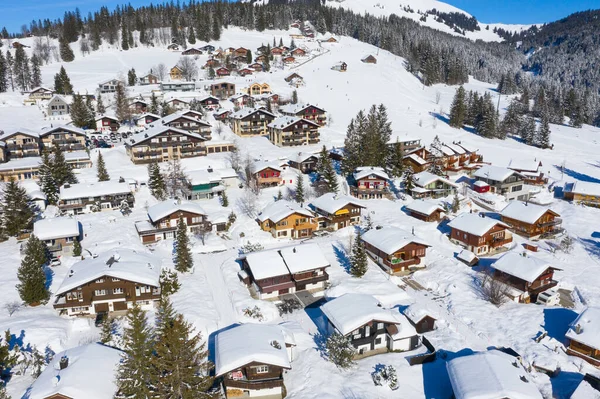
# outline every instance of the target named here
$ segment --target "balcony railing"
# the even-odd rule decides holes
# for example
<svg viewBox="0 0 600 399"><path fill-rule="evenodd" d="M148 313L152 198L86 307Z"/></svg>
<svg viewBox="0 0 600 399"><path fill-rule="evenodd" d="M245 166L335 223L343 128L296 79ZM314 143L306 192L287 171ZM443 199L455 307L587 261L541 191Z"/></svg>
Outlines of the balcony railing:
<svg viewBox="0 0 600 399"><path fill-rule="evenodd" d="M260 389L267 389L281 387L283 386L283 380L279 378L272 380L261 380L257 381L247 380L239 380L225 379L224 383L226 387L234 388L259 390Z"/></svg>
<svg viewBox="0 0 600 399"><path fill-rule="evenodd" d="M562 224L562 219L560 218L556 218L551 221L546 222L538 224L539 227L546 227L557 226Z"/></svg>

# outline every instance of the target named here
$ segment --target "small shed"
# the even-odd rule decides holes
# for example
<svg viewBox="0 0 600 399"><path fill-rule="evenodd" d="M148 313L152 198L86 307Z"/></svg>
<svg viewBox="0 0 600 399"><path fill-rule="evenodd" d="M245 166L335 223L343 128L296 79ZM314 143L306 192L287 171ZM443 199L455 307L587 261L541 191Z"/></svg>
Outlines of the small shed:
<svg viewBox="0 0 600 399"><path fill-rule="evenodd" d="M365 63L373 64L377 64L377 58L370 54L361 59L362 62Z"/></svg>
<svg viewBox="0 0 600 399"><path fill-rule="evenodd" d="M486 183L482 181L479 180L474 183L473 184L473 190L479 193L485 193L490 191L490 186Z"/></svg>
<svg viewBox="0 0 600 399"><path fill-rule="evenodd" d="M459 253L457 254L456 258L467 265L472 267L476 265L479 261L479 258L472 252L465 249L464 249Z"/></svg>
<svg viewBox="0 0 600 399"><path fill-rule="evenodd" d="M420 305L415 303L406 308L403 313L415 328L417 333L421 334L432 331L436 329L435 323L437 319L431 311L424 307Z"/></svg>

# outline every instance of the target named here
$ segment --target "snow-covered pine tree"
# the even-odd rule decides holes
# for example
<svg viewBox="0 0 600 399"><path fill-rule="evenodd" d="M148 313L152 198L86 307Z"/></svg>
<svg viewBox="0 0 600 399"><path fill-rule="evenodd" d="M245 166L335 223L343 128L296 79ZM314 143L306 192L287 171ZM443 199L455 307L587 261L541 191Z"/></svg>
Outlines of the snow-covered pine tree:
<svg viewBox="0 0 600 399"><path fill-rule="evenodd" d="M276 201L282 200L283 199L283 195L282 194L281 189L279 189L278 194L276 198Z"/></svg>
<svg viewBox="0 0 600 399"><path fill-rule="evenodd" d="M80 241L77 239L75 239L74 242L73 246L72 255L73 257L77 257L81 256L82 252L82 249Z"/></svg>
<svg viewBox="0 0 600 399"><path fill-rule="evenodd" d="M329 336L326 342L326 348L328 359L341 369L347 369L351 367L355 364L354 357L356 354L356 350L350 341L350 339L337 332L335 332Z"/></svg>
<svg viewBox="0 0 600 399"><path fill-rule="evenodd" d="M13 74L15 77L15 81L17 85L21 91L25 91L30 88L31 78L31 72L29 64L29 60L27 55L23 47L19 46L15 51L15 55L13 67Z"/></svg>
<svg viewBox="0 0 600 399"><path fill-rule="evenodd" d="M440 176L445 176L444 167L444 154L442 150L442 144L438 136L436 135L429 148L429 152L432 158L428 159L429 163L428 171L433 174Z"/></svg>
<svg viewBox="0 0 600 399"><path fill-rule="evenodd" d="M530 115L525 115L522 119L521 125L519 129L519 133L524 143L528 145L533 145L535 137L536 130L536 126L535 119Z"/></svg>
<svg viewBox="0 0 600 399"><path fill-rule="evenodd" d="M104 106L102 95L101 97L101 93L98 93L97 99L96 102L96 112L103 115L106 111L105 104Z"/></svg>
<svg viewBox="0 0 600 399"><path fill-rule="evenodd" d="M160 280L161 294L163 296L168 296L176 292L180 289L180 284L178 280L177 272L171 270L163 269L160 276Z"/></svg>
<svg viewBox="0 0 600 399"><path fill-rule="evenodd" d="M341 167L343 175L347 176L353 173L357 167L362 166L361 156L362 132L366 123L366 119L363 111L362 110L357 114L356 118L351 120L348 126L344 143L344 156Z"/></svg>
<svg viewBox="0 0 600 399"><path fill-rule="evenodd" d="M83 97L79 94L75 94L73 97L73 101L69 109L70 115L73 123L76 127L83 128L92 128L92 126L89 126L90 119L89 115L89 111L84 101Z"/></svg>
<svg viewBox="0 0 600 399"><path fill-rule="evenodd" d="M55 91L57 94L68 95L73 94L73 87L70 81L70 79L63 65L61 68L54 78Z"/></svg>
<svg viewBox="0 0 600 399"><path fill-rule="evenodd" d="M452 211L453 213L457 213L459 211L460 207L460 200L458 196L458 193L455 193L452 204Z"/></svg>
<svg viewBox="0 0 600 399"><path fill-rule="evenodd" d="M150 192L152 196L159 200L163 200L167 198L167 190L165 181L163 176L160 170L158 163L153 162L148 165L148 172L149 176L148 185Z"/></svg>
<svg viewBox="0 0 600 399"><path fill-rule="evenodd" d="M0 53L0 93L8 91L7 70L7 66L6 61L4 57L4 55L1 50Z"/></svg>
<svg viewBox="0 0 600 399"><path fill-rule="evenodd" d="M60 187L66 183L74 184L77 183L77 179L73 171L72 166L67 163L63 152L59 145L55 144L53 148L52 161L51 160L52 168L52 175L55 183L57 187Z"/></svg>
<svg viewBox="0 0 600 399"><path fill-rule="evenodd" d="M129 122L132 116L128 101L124 84L117 84L115 94L115 101L116 115L117 119L121 122Z"/></svg>
<svg viewBox="0 0 600 399"><path fill-rule="evenodd" d="M58 202L59 187L56 183L53 173L53 164L50 152L48 149L43 149L38 175L38 184L41 190L46 196L46 198L49 204L54 205Z"/></svg>
<svg viewBox="0 0 600 399"><path fill-rule="evenodd" d="M291 99L291 103L293 104L297 104L298 102L298 95L297 90L293 90Z"/></svg>
<svg viewBox="0 0 600 399"><path fill-rule="evenodd" d="M193 261L188 234L187 226L182 217L180 215L177 227L175 245L175 251L174 264L176 270L182 273L188 272L193 266Z"/></svg>
<svg viewBox="0 0 600 399"><path fill-rule="evenodd" d="M106 317L102 323L101 327L100 342L104 344L108 344L112 341L115 327L115 322L113 318L111 317Z"/></svg>
<svg viewBox="0 0 600 399"><path fill-rule="evenodd" d="M4 235L12 236L17 236L21 231L32 228L33 218L33 212L29 206L30 198L24 188L18 183L12 179L4 185L1 205L2 211L2 223Z"/></svg>
<svg viewBox="0 0 600 399"><path fill-rule="evenodd" d="M118 388L114 399L147 399L152 398L152 389L155 385L156 379L151 364L151 360L153 349L152 331L148 324L145 313L140 307L136 302L128 312L126 317L127 323L123 335L123 352L122 359L118 366L117 372L116 383Z"/></svg>
<svg viewBox="0 0 600 399"><path fill-rule="evenodd" d="M157 318L156 333L156 341L154 345L154 355L151 360L157 380L155 391L158 398L200 399L204 398L208 399L213 397L208 391L213 383L213 379L210 375L213 365L208 360L208 352L205 342L202 342L200 334L196 333L192 325L185 320L182 315L175 312L168 298L163 297L160 302Z"/></svg>
<svg viewBox="0 0 600 399"><path fill-rule="evenodd" d="M137 83L137 76L134 68L133 68L128 71L128 86L135 86Z"/></svg>
<svg viewBox="0 0 600 399"><path fill-rule="evenodd" d="M413 168L410 165L405 168L403 176L403 185L406 192L409 192L413 189L414 185L413 180L414 172Z"/></svg>
<svg viewBox="0 0 600 399"><path fill-rule="evenodd" d="M224 207L228 207L229 206L229 202L228 197L226 191L223 191L220 197L220 201L222 206Z"/></svg>
<svg viewBox="0 0 600 399"><path fill-rule="evenodd" d="M101 152L98 153L98 154L96 167L97 165L97 177L99 182L106 181L110 180L110 177L106 169L105 161L104 160Z"/></svg>
<svg viewBox="0 0 600 399"><path fill-rule="evenodd" d="M39 57L35 53L31 58L30 63L31 61L31 80L30 84L32 88L40 87L42 83L41 72L41 62Z"/></svg>
<svg viewBox="0 0 600 399"><path fill-rule="evenodd" d="M451 107L450 111L449 122L450 126L460 129L464 125L467 115L466 97L464 87L460 86L456 91Z"/></svg>
<svg viewBox="0 0 600 399"><path fill-rule="evenodd" d="M65 62L71 62L75 59L75 55L70 47L69 42L65 38L61 37L60 39L59 37L59 50L61 59Z"/></svg>
<svg viewBox="0 0 600 399"><path fill-rule="evenodd" d="M48 260L48 250L44 242L40 241L33 233L26 244L25 255L17 272L19 283L17 287L20 297L26 304L35 306L48 301L50 294L46 285L46 275L44 271L44 267Z"/></svg>
<svg viewBox="0 0 600 399"><path fill-rule="evenodd" d="M152 92L150 108L150 113L152 113L156 115L158 115L160 111L159 112L159 107L158 100L154 92Z"/></svg>
<svg viewBox="0 0 600 399"><path fill-rule="evenodd" d="M362 241L360 232L359 232L353 243L352 252L350 256L350 274L355 277L361 277L367 272L368 268L368 260L364 244Z"/></svg>
<svg viewBox="0 0 600 399"><path fill-rule="evenodd" d="M404 152L401 145L398 140L394 144L390 152L389 161L387 162L389 171L392 176L398 178L402 177L405 167L403 161L404 156Z"/></svg>
<svg viewBox="0 0 600 399"><path fill-rule="evenodd" d="M548 110L544 109L542 112L541 121L539 128L536 134L535 140L535 144L540 147L545 149L550 147L550 136L549 115Z"/></svg>
<svg viewBox="0 0 600 399"><path fill-rule="evenodd" d="M297 180L295 190L295 195L294 197L295 201L302 205L303 204L305 200L304 185L304 179L302 174L298 172L297 176Z"/></svg>

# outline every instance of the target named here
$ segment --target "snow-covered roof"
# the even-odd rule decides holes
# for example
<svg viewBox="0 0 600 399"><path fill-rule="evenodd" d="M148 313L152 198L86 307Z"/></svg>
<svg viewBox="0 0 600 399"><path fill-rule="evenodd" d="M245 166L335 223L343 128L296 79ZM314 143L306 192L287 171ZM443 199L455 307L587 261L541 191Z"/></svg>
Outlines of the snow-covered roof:
<svg viewBox="0 0 600 399"><path fill-rule="evenodd" d="M262 112L273 117L275 117L275 115L262 108L243 108L238 111L233 113L228 116L232 119L242 119L247 117L257 112Z"/></svg>
<svg viewBox="0 0 600 399"><path fill-rule="evenodd" d="M97 343L93 343L65 350L55 355L50 363L33 383L27 394L27 399L44 399L58 395L70 398L103 399L112 399L117 390L115 379L116 370L121 358L121 351ZM60 371L60 361L65 355L68 359L68 366Z"/></svg>
<svg viewBox="0 0 600 399"><path fill-rule="evenodd" d="M304 162L313 157L318 158L319 158L319 155L314 153L304 152L298 152L297 154L292 157L291 157L290 161L300 164Z"/></svg>
<svg viewBox="0 0 600 399"><path fill-rule="evenodd" d="M501 216L531 224L536 223L545 213L549 211L558 216L555 212L545 207L531 203L519 201L512 201L500 212Z"/></svg>
<svg viewBox="0 0 600 399"><path fill-rule="evenodd" d="M407 155L403 158L408 158L412 160L418 164L421 165L427 164L428 162L424 159L416 154L411 154Z"/></svg>
<svg viewBox="0 0 600 399"><path fill-rule="evenodd" d="M542 259L536 257L530 256L526 253L508 252L495 261L491 266L495 269L528 282L532 283L549 268L553 266L550 263Z"/></svg>
<svg viewBox="0 0 600 399"><path fill-rule="evenodd" d="M270 168L278 171L282 171L282 169L277 161L255 161L252 165L252 172L255 173L259 172L268 168Z"/></svg>
<svg viewBox="0 0 600 399"><path fill-rule="evenodd" d="M269 220L276 223L289 216L296 213L303 215L307 217L313 217L314 215L308 210L302 207L298 204L294 202L284 200L280 200L270 204L264 208L258 216L259 221L262 222Z"/></svg>
<svg viewBox="0 0 600 399"><path fill-rule="evenodd" d="M451 156L455 155L455 151L451 148L446 145L441 145L439 149L442 153L443 155L447 156Z"/></svg>
<svg viewBox="0 0 600 399"><path fill-rule="evenodd" d="M399 132L392 132L390 138L387 143L388 144L404 143L411 142L420 142L421 139L417 137L412 136L408 136L407 134Z"/></svg>
<svg viewBox="0 0 600 399"><path fill-rule="evenodd" d="M465 144L461 142L458 142L455 144L461 147L466 151L469 153L475 153L479 150L478 149L469 145Z"/></svg>
<svg viewBox="0 0 600 399"><path fill-rule="evenodd" d="M141 133L133 135L126 143L127 145L132 146L143 142L151 139L154 137L169 131L179 134L194 138L201 140L207 140L199 134L189 132L185 130L167 126L165 125L159 125L151 128Z"/></svg>
<svg viewBox="0 0 600 399"><path fill-rule="evenodd" d="M76 127L75 126L65 125L60 125L58 126L52 127L48 129L44 129L40 134L40 136L45 136L53 133L58 132L64 131L76 134L85 136L86 134L84 130Z"/></svg>
<svg viewBox="0 0 600 399"><path fill-rule="evenodd" d="M517 172L513 170L503 167L492 165L484 165L476 171L473 176L476 178L484 178L499 182L503 182L504 181Z"/></svg>
<svg viewBox="0 0 600 399"><path fill-rule="evenodd" d="M584 378L581 382L571 396L570 399L600 399L600 391L596 389L588 382Z"/></svg>
<svg viewBox="0 0 600 399"><path fill-rule="evenodd" d="M600 184L591 182L579 181L575 181L566 191L581 195L596 196L600 196Z"/></svg>
<svg viewBox="0 0 600 399"><path fill-rule="evenodd" d="M489 187L489 184L483 181L479 180L478 180L472 185L479 187Z"/></svg>
<svg viewBox="0 0 600 399"><path fill-rule="evenodd" d="M600 307L587 307L571 324L569 329L566 334L566 337L570 339L600 351ZM577 325L581 326L577 334Z"/></svg>
<svg viewBox="0 0 600 399"><path fill-rule="evenodd" d="M453 144L443 144L444 147L448 147L450 149L455 153L459 155L465 154L467 151L462 146L455 144L451 143Z"/></svg>
<svg viewBox="0 0 600 399"><path fill-rule="evenodd" d="M424 318L428 316L436 319L439 317L437 312L433 312L429 309L421 304L417 303L414 303L410 305L403 311L404 315L414 323L418 323Z"/></svg>
<svg viewBox="0 0 600 399"><path fill-rule="evenodd" d="M424 171L413 175L412 180L415 184L421 187L424 187L428 185L437 181L440 181L444 183L453 187L458 187L458 185L440 176L431 173L426 171Z"/></svg>
<svg viewBox="0 0 600 399"><path fill-rule="evenodd" d="M203 120L200 120L190 116L184 115L184 113L175 113L168 115L161 119L162 123L166 125L174 121L179 119L183 119L189 122L195 123L202 124L208 127L210 127L209 123Z"/></svg>
<svg viewBox="0 0 600 399"><path fill-rule="evenodd" d="M383 308L378 300L374 297L367 294L347 293L339 297L329 301L320 307L327 318L342 335L346 335L366 324L374 320L398 325L407 336L416 335L416 330L407 322L406 317L394 310Z"/></svg>
<svg viewBox="0 0 600 399"><path fill-rule="evenodd" d="M124 194L131 194L131 189L127 183L116 180L111 180L109 181L86 183L82 183L66 185L60 188L59 200L69 200L73 199Z"/></svg>
<svg viewBox="0 0 600 399"><path fill-rule="evenodd" d="M311 201L310 205L315 208L322 210L330 214L333 214L346 206L350 204L360 207L364 208L365 206L361 202L350 196L332 193L327 193Z"/></svg>
<svg viewBox="0 0 600 399"><path fill-rule="evenodd" d="M46 200L47 198L46 194L39 190L35 190L28 192L29 197L33 200Z"/></svg>
<svg viewBox="0 0 600 399"><path fill-rule="evenodd" d="M388 255L392 254L408 245L408 244L413 243L429 246L427 243L411 233L399 228L392 226L384 227L380 229L372 229L361 236L362 240L375 247Z"/></svg>
<svg viewBox="0 0 600 399"><path fill-rule="evenodd" d="M477 259L477 256L472 252L465 249L463 249L456 255L457 259L461 260L467 263L470 263Z"/></svg>
<svg viewBox="0 0 600 399"><path fill-rule="evenodd" d="M40 132L29 129L23 128L15 128L17 129L12 129L1 133L0 135L0 139L5 140L17 134L21 134L29 136L34 138L38 138L40 134Z"/></svg>
<svg viewBox="0 0 600 399"><path fill-rule="evenodd" d="M148 216L152 222L156 222L176 212L187 212L200 215L206 215L206 213L201 206L194 202L170 199L169 199L149 207L147 212Z"/></svg>
<svg viewBox="0 0 600 399"><path fill-rule="evenodd" d="M371 54L368 54L361 58L361 61L364 61L372 57L373 58L377 58L375 57Z"/></svg>
<svg viewBox="0 0 600 399"><path fill-rule="evenodd" d="M301 118L289 116L281 116L274 119L270 124L269 122L268 127L278 129L283 129L288 127L289 126L302 120Z"/></svg>
<svg viewBox="0 0 600 399"><path fill-rule="evenodd" d="M299 113L312 106L324 112L325 112L325 110L317 106L308 103L304 104L292 104L290 103L279 108L279 112L286 114L293 114L295 115Z"/></svg>
<svg viewBox="0 0 600 399"><path fill-rule="evenodd" d="M508 165L508 168L514 170L518 171L537 172L541 164L541 161L535 160L512 159L511 159Z"/></svg>
<svg viewBox="0 0 600 399"><path fill-rule="evenodd" d="M217 182L221 181L221 176L216 173L212 173L207 170L197 170L193 171L186 172L186 175L191 185L195 186L196 185L209 184L212 182Z"/></svg>
<svg viewBox="0 0 600 399"><path fill-rule="evenodd" d="M33 230L34 235L41 240L49 240L68 237L76 237L80 235L79 223L77 220L67 217L56 217L58 218L44 219L39 220L34 223Z"/></svg>
<svg viewBox="0 0 600 399"><path fill-rule="evenodd" d="M471 234L478 236L482 236L492 229L494 226L499 225L506 228L508 227L504 223L486 216L483 217L476 213L463 213L452 220L448 224L449 227Z"/></svg>
<svg viewBox="0 0 600 399"><path fill-rule="evenodd" d="M116 117L108 115L103 115L96 118L95 121L99 121L105 119L109 119L114 121L119 122L119 121Z"/></svg>
<svg viewBox="0 0 600 399"><path fill-rule="evenodd" d="M111 277L156 287L160 286L159 279L161 272L161 259L149 253L123 248L117 248L100 254L95 258L88 258L74 264L54 295L59 295L72 290L80 286L105 276Z"/></svg>
<svg viewBox="0 0 600 399"><path fill-rule="evenodd" d="M430 216L429 215L433 214L437 210L444 211L444 209L440 206L439 202L427 200L416 200L411 203L405 206L407 210Z"/></svg>
<svg viewBox="0 0 600 399"><path fill-rule="evenodd" d="M330 266L330 264L327 260L317 244L311 243L307 243L283 248L279 251L285 262L289 271L293 274Z"/></svg>
<svg viewBox="0 0 600 399"><path fill-rule="evenodd" d="M366 166L364 167L358 167L354 173L354 180L358 180L374 175L380 178L388 180L389 178L388 174L384 170L383 168L379 167Z"/></svg>
<svg viewBox="0 0 600 399"><path fill-rule="evenodd" d="M530 381L525 382L520 377L528 377L526 372L520 365L514 366L514 357L496 350L486 352L476 353L471 355L454 358L447 363L448 374L456 399L498 399L502 398L521 399L542 399L542 396L534 383Z"/></svg>
<svg viewBox="0 0 600 399"><path fill-rule="evenodd" d="M215 375L220 376L251 363L265 364L290 369L291 367L286 344L293 345L292 333L288 331L284 333L285 327L280 325L254 324L249 323L236 326L218 333L215 339Z"/></svg>
<svg viewBox="0 0 600 399"><path fill-rule="evenodd" d="M157 120L162 118L158 115L153 113L149 113L145 113L134 119L137 120L144 119L149 116L156 118Z"/></svg>
<svg viewBox="0 0 600 399"><path fill-rule="evenodd" d="M40 86L38 87L36 87L30 90L30 94L31 93L38 91L46 91L53 92L55 91L51 89L46 87Z"/></svg>
<svg viewBox="0 0 600 399"><path fill-rule="evenodd" d="M288 275L289 271L283 259L277 250L267 250L250 253L244 256L255 280L260 280L273 277Z"/></svg>

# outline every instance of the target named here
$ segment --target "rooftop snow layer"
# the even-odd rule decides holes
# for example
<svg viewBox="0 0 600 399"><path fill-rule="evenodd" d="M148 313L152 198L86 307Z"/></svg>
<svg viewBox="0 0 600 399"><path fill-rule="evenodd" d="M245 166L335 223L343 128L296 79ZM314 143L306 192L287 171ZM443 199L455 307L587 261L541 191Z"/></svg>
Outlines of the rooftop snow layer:
<svg viewBox="0 0 600 399"><path fill-rule="evenodd" d="M467 263L470 263L476 259L477 257L474 253L465 249L463 249L456 255L457 259L461 260Z"/></svg>
<svg viewBox="0 0 600 399"><path fill-rule="evenodd" d="M90 183L85 183L73 184L61 187L59 196L60 200L70 200L74 199L122 194L131 194L131 189L128 183L115 180L109 180L111 181L106 181Z"/></svg>
<svg viewBox="0 0 600 399"><path fill-rule="evenodd" d="M313 217L313 214L308 210L302 207L298 204L294 202L284 200L280 200L275 202L268 205L262 211L258 216L259 221L262 222L269 220L276 223L289 216L296 213L309 217Z"/></svg>
<svg viewBox="0 0 600 399"><path fill-rule="evenodd" d="M498 225L508 228L505 224L497 220L485 216L483 217L476 213L464 213L459 215L449 222L448 226L464 232L478 236L482 236L495 226Z"/></svg>
<svg viewBox="0 0 600 399"><path fill-rule="evenodd" d="M284 260L289 271L293 274L330 266L330 264L317 244L311 243L309 244L304 244L287 247L280 250L280 253Z"/></svg>
<svg viewBox="0 0 600 399"><path fill-rule="evenodd" d="M479 169L472 175L476 178L484 178L499 182L504 182L507 178L516 173L515 171L510 169L493 165L484 165Z"/></svg>
<svg viewBox="0 0 600 399"><path fill-rule="evenodd" d="M437 210L444 211L444 209L440 206L438 202L425 200L416 200L411 203L405 206L407 210L425 215L430 215Z"/></svg>
<svg viewBox="0 0 600 399"><path fill-rule="evenodd" d="M170 199L159 203L148 208L148 216L152 222L156 222L176 212L187 212L200 215L206 215L206 213L202 207L196 203L187 201L182 201Z"/></svg>
<svg viewBox="0 0 600 399"><path fill-rule="evenodd" d="M535 160L512 159L511 159L508 165L508 168L514 170L518 171L537 172L542 162Z"/></svg>
<svg viewBox="0 0 600 399"><path fill-rule="evenodd" d="M423 245L429 246L428 244L416 236L402 229L391 226L389 227L384 227L380 229L372 229L365 233L361 236L362 240L375 247L385 253L389 255L394 253L411 243L417 243Z"/></svg>
<svg viewBox="0 0 600 399"><path fill-rule="evenodd" d="M534 382L525 382L520 378L528 373L519 365L515 367L512 363L517 360L511 356L495 350L494 350L451 359L447 364L448 374L456 399L498 399L502 398L521 399L543 399Z"/></svg>
<svg viewBox="0 0 600 399"><path fill-rule="evenodd" d="M424 187L428 185L437 181L441 181L448 185L455 187L458 187L458 185L440 176L431 173L426 171L424 171L413 175L413 182L419 186Z"/></svg>
<svg viewBox="0 0 600 399"><path fill-rule="evenodd" d="M577 181L573 183L571 187L568 191L576 194L592 196L600 196L600 184L591 182Z"/></svg>
<svg viewBox="0 0 600 399"><path fill-rule="evenodd" d="M126 145L132 146L143 142L151 139L154 137L169 131L179 134L194 138L201 140L207 140L199 134L189 132L185 130L167 126L165 125L158 125L140 133L133 135L132 138L127 138Z"/></svg>
<svg viewBox="0 0 600 399"><path fill-rule="evenodd" d="M388 175L383 168L379 167L366 166L357 168L354 174L354 179L359 180L369 176L374 175L378 177L386 180L390 179Z"/></svg>
<svg viewBox="0 0 600 399"><path fill-rule="evenodd" d="M542 206L530 203L519 201L512 201L500 212L501 216L520 221L530 224L535 224L548 210L556 215L558 215L549 209Z"/></svg>
<svg viewBox="0 0 600 399"><path fill-rule="evenodd" d="M311 104L288 104L279 108L279 112L286 114L291 114L295 115L299 113L312 106L324 112L324 111L321 107L315 106Z"/></svg>
<svg viewBox="0 0 600 399"><path fill-rule="evenodd" d="M548 262L539 258L515 252L510 252L505 254L495 261L491 266L495 269L528 282L532 283L552 265Z"/></svg>
<svg viewBox="0 0 600 399"><path fill-rule="evenodd" d="M232 119L242 119L260 111L269 115L273 117L275 117L275 115L261 108L243 108L238 111L233 113L228 116Z"/></svg>
<svg viewBox="0 0 600 399"><path fill-rule="evenodd" d="M569 329L566 334L566 337L570 339L600 351L600 307L588 307L572 322ZM577 334L577 325L580 325L580 332Z"/></svg>
<svg viewBox="0 0 600 399"><path fill-rule="evenodd" d="M21 134L36 138L38 138L41 132L23 128L17 128L19 129L14 129L4 132L0 134L0 138L1 140L5 140L10 137L19 134Z"/></svg>
<svg viewBox="0 0 600 399"><path fill-rule="evenodd" d="M79 222L77 220L67 217L57 217L59 218L46 219L42 219L35 222L33 228L33 234L42 241L68 237L75 237L79 236L80 232Z"/></svg>
<svg viewBox="0 0 600 399"><path fill-rule="evenodd" d="M256 173L268 168L279 171L282 171L282 169L279 165L277 161L255 161L252 165L252 173Z"/></svg>
<svg viewBox="0 0 600 399"><path fill-rule="evenodd" d="M315 208L322 210L330 214L334 214L341 209L350 204L360 207L364 208L365 206L359 201L352 197L346 195L342 195L333 193L327 193L311 201L311 205Z"/></svg>
<svg viewBox="0 0 600 399"><path fill-rule="evenodd" d="M167 125L172 122L179 119L183 119L187 121L188 122L202 124L210 128L210 124L208 122L201 120L195 118L190 116L184 115L181 113L175 113L164 117L161 121L164 125Z"/></svg>
<svg viewBox="0 0 600 399"><path fill-rule="evenodd" d="M95 258L88 258L74 264L56 292L55 295L63 294L82 285L102 277L106 276L156 287L160 286L159 279L161 272L161 260L154 255L129 249L121 248L114 249L100 254Z"/></svg>
<svg viewBox="0 0 600 399"><path fill-rule="evenodd" d="M290 332L284 333L285 327L278 325L252 324L239 325L218 333L215 339L215 375L220 376L251 363L265 364L290 369L290 362L285 344L293 344L293 340L286 339L286 335L290 336Z"/></svg>
<svg viewBox="0 0 600 399"><path fill-rule="evenodd" d="M283 259L277 250L266 250L264 251L250 253L245 256L248 265L255 280L260 280L273 277L288 275L289 271Z"/></svg>
<svg viewBox="0 0 600 399"><path fill-rule="evenodd" d="M27 395L28 399L44 399L58 396L72 398L101 399L112 399L117 390L115 379L116 370L121 358L122 351L96 343L92 343L66 350L55 355L50 363L33 383ZM65 355L68 359L68 367L60 370L59 362Z"/></svg>

